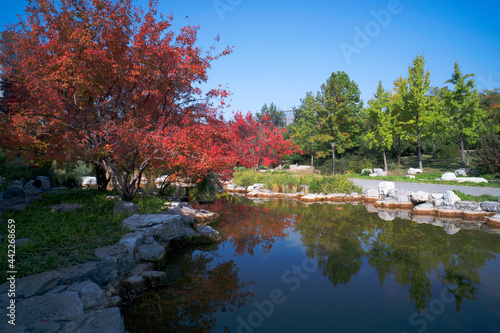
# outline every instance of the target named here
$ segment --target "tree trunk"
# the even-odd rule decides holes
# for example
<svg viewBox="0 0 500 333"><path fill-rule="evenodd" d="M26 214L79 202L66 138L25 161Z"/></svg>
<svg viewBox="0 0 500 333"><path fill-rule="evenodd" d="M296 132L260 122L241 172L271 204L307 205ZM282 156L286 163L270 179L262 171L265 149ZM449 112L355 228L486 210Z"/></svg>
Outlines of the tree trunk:
<svg viewBox="0 0 500 333"><path fill-rule="evenodd" d="M433 160L435 164L437 161L436 146L436 137L434 134L433 139Z"/></svg>
<svg viewBox="0 0 500 333"><path fill-rule="evenodd" d="M401 166L401 138L402 137L398 136L398 145L397 143L398 147L398 165Z"/></svg>
<svg viewBox="0 0 500 333"><path fill-rule="evenodd" d="M107 190L107 186L110 180L110 177L108 177L105 169L101 164L96 163L94 166L97 182L98 191L101 192L106 192Z"/></svg>
<svg viewBox="0 0 500 333"><path fill-rule="evenodd" d="M314 154L312 142L311 144L311 166L314 166Z"/></svg>
<svg viewBox="0 0 500 333"><path fill-rule="evenodd" d="M140 181L144 170L148 164L148 160L145 161L140 165L134 177L135 170L127 170L122 174L117 166L112 161L108 161L104 160L103 163L105 169L108 173L110 175L110 179L114 187L117 191L123 201L131 201L140 188ZM129 183L130 174L132 176Z"/></svg>
<svg viewBox="0 0 500 333"><path fill-rule="evenodd" d="M467 156L466 165L469 166L470 153L469 146L469 141L467 141L467 149L466 147L467 151Z"/></svg>
<svg viewBox="0 0 500 333"><path fill-rule="evenodd" d="M466 165L465 163L464 148L464 144L463 133L464 132L460 131L460 142L461 154L462 166L464 169Z"/></svg>
<svg viewBox="0 0 500 333"><path fill-rule="evenodd" d="M383 154L384 166L384 171L387 173L388 172L388 168L387 163L386 154L385 150L383 150Z"/></svg>

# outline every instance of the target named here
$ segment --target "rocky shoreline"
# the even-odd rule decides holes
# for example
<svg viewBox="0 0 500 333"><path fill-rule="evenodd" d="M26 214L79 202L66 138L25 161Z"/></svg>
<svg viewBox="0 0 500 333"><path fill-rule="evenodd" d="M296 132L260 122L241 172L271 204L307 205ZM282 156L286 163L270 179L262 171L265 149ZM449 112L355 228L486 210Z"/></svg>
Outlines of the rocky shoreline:
<svg viewBox="0 0 500 333"><path fill-rule="evenodd" d="M205 224L213 219L218 215L202 210L192 209L186 202L176 202L169 205L168 209L159 214L132 215L124 220L123 224L130 232L121 238L116 244L95 250L95 261L37 274L9 281L0 286L0 305L5 312L4 320L0 321L0 331L17 332L93 332L126 333L125 325L118 306L121 302L121 295L140 292L151 286L155 286L167 283L167 273L153 270L163 258L168 250L189 244L218 242L221 238L218 232ZM7 323L14 318L15 325Z"/></svg>
<svg viewBox="0 0 500 333"><path fill-rule="evenodd" d="M306 203L362 203L385 212L383 215L387 216L387 212L391 210L395 212L401 211L406 212L406 218L421 221L425 220L432 224L442 224L444 219L451 219L468 224L474 224L479 228L484 224L493 228L500 227L500 202L488 201L484 202L462 201L452 190L444 193L429 193L421 191L415 192L397 190L394 182L381 181L377 188L368 189L361 193L332 193L328 194L318 193L307 193L308 189L306 185L301 186L302 192L288 193L274 192L264 188L264 184L255 184L247 187L239 186L231 182L224 183L224 189L228 192L246 196L250 198L267 199L294 199Z"/></svg>

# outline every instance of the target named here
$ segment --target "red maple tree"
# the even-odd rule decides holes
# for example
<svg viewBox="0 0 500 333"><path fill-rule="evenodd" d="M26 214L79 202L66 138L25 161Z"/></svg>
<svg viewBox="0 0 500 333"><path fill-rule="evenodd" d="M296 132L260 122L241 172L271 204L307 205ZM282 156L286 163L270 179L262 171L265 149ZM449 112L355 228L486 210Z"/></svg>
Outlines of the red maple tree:
<svg viewBox="0 0 500 333"><path fill-rule="evenodd" d="M233 135L227 125L220 119L213 101L223 104L223 99L229 95L223 88L213 89L205 95L197 85L207 81L207 71L212 61L231 52L229 47L213 56L213 46L207 53L195 45L198 27L185 26L175 35L171 28L173 17L156 14L157 1L150 1L146 12L132 4L134 0L59 0L31 0L24 18L4 32L0 62L3 72L4 93L1 122L3 129L0 139L3 147L7 147L15 154L22 154L32 160L39 158L46 160L81 160L90 162L108 173L111 181L123 200L131 200L139 188L142 173L148 167L156 165L168 168L176 174L193 179L202 178L209 170L215 173L226 172L234 163L231 154Z"/></svg>
<svg viewBox="0 0 500 333"><path fill-rule="evenodd" d="M235 120L230 124L236 138L238 149L235 153L237 159L240 164L248 168L254 168L262 165L268 167L273 167L281 164L283 156L288 156L296 152L301 152L300 148L292 143L291 140L284 139L283 135L287 130L277 127L273 127L271 120L267 114L262 115L260 122L253 117L252 113L248 112L245 117L239 112L235 114Z"/></svg>

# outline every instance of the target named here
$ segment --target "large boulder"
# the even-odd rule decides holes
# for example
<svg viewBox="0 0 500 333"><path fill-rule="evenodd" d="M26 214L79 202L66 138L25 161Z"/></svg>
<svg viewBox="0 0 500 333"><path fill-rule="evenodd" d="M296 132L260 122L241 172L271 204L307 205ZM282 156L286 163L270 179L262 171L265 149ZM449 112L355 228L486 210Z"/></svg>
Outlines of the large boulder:
<svg viewBox="0 0 500 333"><path fill-rule="evenodd" d="M461 169L459 169L455 170L454 174L457 176L468 176L468 174L467 169L463 168Z"/></svg>
<svg viewBox="0 0 500 333"><path fill-rule="evenodd" d="M390 189L391 190L395 189L395 185L393 182L383 181L381 182L380 182L378 186L378 190L381 196L387 196Z"/></svg>
<svg viewBox="0 0 500 333"><path fill-rule="evenodd" d="M58 283L61 284L81 282L85 280L90 280L100 285L106 284L118 277L119 273L117 264L109 261L92 261L85 263L76 265L60 269L57 271L62 274L60 275Z"/></svg>
<svg viewBox="0 0 500 333"><path fill-rule="evenodd" d="M418 192L411 193L410 198L411 202L415 205L418 205L427 202L429 195L427 192L421 191L416 191Z"/></svg>
<svg viewBox="0 0 500 333"><path fill-rule="evenodd" d="M422 169L418 168L409 168L407 174L410 175L416 175L418 173L422 174L420 173L422 173Z"/></svg>
<svg viewBox="0 0 500 333"><path fill-rule="evenodd" d="M75 291L79 294L84 310L92 309L97 308L102 308L108 306L109 301L104 292L98 285L93 282L89 281L85 281L73 285L68 288L68 291Z"/></svg>
<svg viewBox="0 0 500 333"><path fill-rule="evenodd" d="M26 197L26 194L22 186L14 185L12 186L7 187L7 188L3 193L3 198L5 199L24 198Z"/></svg>
<svg viewBox="0 0 500 333"><path fill-rule="evenodd" d="M180 215L159 214L146 214L142 215L134 214L123 221L123 227L132 231L140 231L144 233L145 237L154 236L155 240L161 243L167 243L172 240L179 238L185 235L185 231L182 218Z"/></svg>
<svg viewBox="0 0 500 333"><path fill-rule="evenodd" d="M455 174L453 173L447 172L449 173L445 173L441 176L441 180L446 181L456 181L457 178Z"/></svg>
<svg viewBox="0 0 500 333"><path fill-rule="evenodd" d="M454 191L449 190L445 192L443 196L443 204L447 206L453 206L458 202L462 200L453 192Z"/></svg>
<svg viewBox="0 0 500 333"><path fill-rule="evenodd" d="M27 276L16 280L16 296L18 297L27 298L41 294L52 288L56 286L61 275L58 271L48 271L37 274ZM0 293L6 293L9 288L10 284L8 281L0 286Z"/></svg>
<svg viewBox="0 0 500 333"><path fill-rule="evenodd" d="M370 176L373 177L380 176L384 177L387 176L387 171L386 173L383 169L379 168L375 168L374 167L372 175L371 173Z"/></svg>
<svg viewBox="0 0 500 333"><path fill-rule="evenodd" d="M126 331L123 318L120 313L120 309L115 307L91 312L85 315L75 319L62 328L61 333L87 332L112 333L125 333Z"/></svg>
<svg viewBox="0 0 500 333"><path fill-rule="evenodd" d="M481 202L480 205L482 210L488 212L500 212L500 204L499 202L485 201L486 202Z"/></svg>

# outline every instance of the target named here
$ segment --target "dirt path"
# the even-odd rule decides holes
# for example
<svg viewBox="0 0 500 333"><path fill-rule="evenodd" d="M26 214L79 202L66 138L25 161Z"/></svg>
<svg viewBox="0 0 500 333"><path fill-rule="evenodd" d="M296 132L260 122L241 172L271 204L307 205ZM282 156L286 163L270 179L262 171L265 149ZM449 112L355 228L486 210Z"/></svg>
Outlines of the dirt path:
<svg viewBox="0 0 500 333"><path fill-rule="evenodd" d="M483 194L487 194L495 196L500 197L500 188L480 187L467 186L445 185L417 183L398 182L394 182L397 190L404 191L424 191L430 193L443 193L448 190L458 190L466 194L478 196ZM351 181L365 190L372 188L376 188L381 181L382 180L360 179L350 178Z"/></svg>

